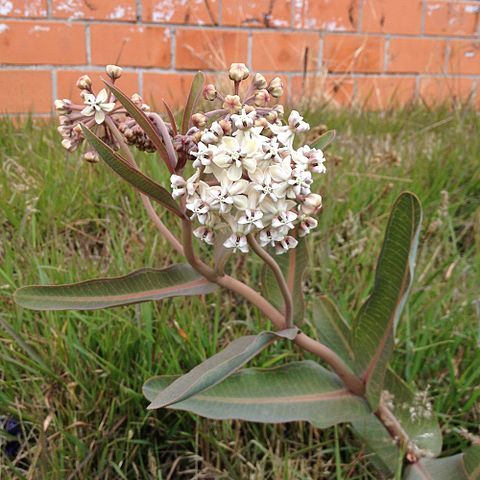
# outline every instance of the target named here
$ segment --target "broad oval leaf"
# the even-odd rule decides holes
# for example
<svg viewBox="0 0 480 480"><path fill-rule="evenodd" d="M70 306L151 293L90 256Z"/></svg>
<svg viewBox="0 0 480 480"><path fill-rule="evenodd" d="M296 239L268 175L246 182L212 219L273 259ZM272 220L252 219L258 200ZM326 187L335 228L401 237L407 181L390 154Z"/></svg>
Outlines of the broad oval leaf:
<svg viewBox="0 0 480 480"><path fill-rule="evenodd" d="M416 196L409 192L403 192L393 206L387 227L381 252L378 260L373 291L360 310L353 326L353 344L357 374L362 377L366 385L366 395L373 409L377 408L382 390L386 368L393 352L394 331L400 315L407 298L412 281L422 215L420 202Z"/></svg>
<svg viewBox="0 0 480 480"><path fill-rule="evenodd" d="M310 146L313 148L320 149L320 150L325 148L331 143L332 143L335 138L336 134L336 130L329 130L316 139Z"/></svg>
<svg viewBox="0 0 480 480"><path fill-rule="evenodd" d="M424 458L406 468L403 480L469 480L465 472L463 464L463 454L457 454L459 455L436 459L430 459Z"/></svg>
<svg viewBox="0 0 480 480"><path fill-rule="evenodd" d="M196 104L197 103L202 91L205 79L204 73L200 71L195 74L193 79L188 98L184 109L181 126L181 133L184 134L188 131L188 128L191 116Z"/></svg>
<svg viewBox="0 0 480 480"><path fill-rule="evenodd" d="M318 339L324 344L340 356L348 366L353 367L354 363L354 353L351 344L351 331L350 326L342 316L334 303L325 295L321 295L313 301L313 317L312 321L317 333Z"/></svg>
<svg viewBox="0 0 480 480"><path fill-rule="evenodd" d="M143 130L152 142L169 169L171 174L174 171L176 164L169 156L166 148L162 140L160 133L157 131L152 122L147 116L144 111L139 108L130 98L114 85L112 83L104 81L106 85L115 96L116 98Z"/></svg>
<svg viewBox="0 0 480 480"><path fill-rule="evenodd" d="M297 247L282 255L273 255L273 257L280 267L284 275L292 297L293 303L293 322L298 325L302 324L305 313L305 305L303 289L303 280L308 260L308 253L305 240L304 238L299 238ZM262 289L265 297L280 311L284 312L284 299L275 277L271 269L264 263L262 274Z"/></svg>
<svg viewBox="0 0 480 480"><path fill-rule="evenodd" d="M467 473L469 480L480 480L480 445L471 445L464 453L463 461L465 470Z"/></svg>
<svg viewBox="0 0 480 480"><path fill-rule="evenodd" d="M78 283L55 286L29 286L21 288L15 292L14 297L15 302L22 307L37 310L88 310L106 308L174 297L206 294L214 292L217 288L216 284L210 282L196 272L189 264L179 264L163 269L141 269L125 276L92 280Z"/></svg>
<svg viewBox="0 0 480 480"><path fill-rule="evenodd" d="M293 340L298 332L298 328L291 328L277 332L262 332L257 335L240 337L232 342L223 350L209 358L186 374L181 376L157 395L147 409L155 409L165 407L185 400L219 383L231 375L276 340L280 338L286 338Z"/></svg>
<svg viewBox="0 0 480 480"><path fill-rule="evenodd" d="M309 361L301 361L270 369L245 369L203 392L168 408L189 411L211 419L236 419L266 423L278 423L303 420L311 423L320 428L324 428L343 422L355 421L370 413L370 409L364 400L348 391L338 377L315 362ZM144 386L143 391L147 399L152 401L178 377L164 376L151 378Z"/></svg>
<svg viewBox="0 0 480 480"><path fill-rule="evenodd" d="M144 174L119 154L113 150L90 130L82 125L82 129L85 136L94 149L98 152L100 156L109 166L112 170L138 190L162 205L180 217L184 218L185 216L177 203L166 189L156 182Z"/></svg>

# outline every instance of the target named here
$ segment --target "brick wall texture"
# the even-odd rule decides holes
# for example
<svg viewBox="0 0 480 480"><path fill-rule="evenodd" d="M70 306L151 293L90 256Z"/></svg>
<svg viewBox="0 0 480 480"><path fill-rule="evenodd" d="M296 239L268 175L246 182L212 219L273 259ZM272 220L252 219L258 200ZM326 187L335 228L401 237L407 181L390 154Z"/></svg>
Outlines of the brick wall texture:
<svg viewBox="0 0 480 480"><path fill-rule="evenodd" d="M479 31L480 1L450 0L0 0L0 114L32 113L48 115L55 98L76 97L75 80L82 73L89 73L95 80L101 76L105 64L120 64L126 71L118 85L130 93L137 91L148 101L165 99L177 107L184 98L194 71L202 69L213 78L231 62L244 62L253 70L269 76L277 72L284 80L290 100L328 101L335 105L358 105L370 108L384 108L416 101L432 104L453 99L480 105L480 48Z"/></svg>

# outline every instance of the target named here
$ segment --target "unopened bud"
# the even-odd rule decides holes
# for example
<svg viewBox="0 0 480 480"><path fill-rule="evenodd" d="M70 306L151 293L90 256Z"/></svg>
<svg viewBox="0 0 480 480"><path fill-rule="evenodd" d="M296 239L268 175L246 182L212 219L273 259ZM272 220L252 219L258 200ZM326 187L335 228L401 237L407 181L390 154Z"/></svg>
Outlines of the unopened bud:
<svg viewBox="0 0 480 480"><path fill-rule="evenodd" d="M73 129L74 132L80 135L84 134L83 133L83 131L80 123L78 123Z"/></svg>
<svg viewBox="0 0 480 480"><path fill-rule="evenodd" d="M227 110L231 113L235 113L240 111L242 107L241 101L239 96L237 95L226 95L223 104L223 108Z"/></svg>
<svg viewBox="0 0 480 480"><path fill-rule="evenodd" d="M141 106L142 106L143 102L143 98L137 93L133 93L135 94L132 94L131 99L136 105Z"/></svg>
<svg viewBox="0 0 480 480"><path fill-rule="evenodd" d="M56 99L54 102L54 106L58 114L67 114L71 112L71 101L67 99Z"/></svg>
<svg viewBox="0 0 480 480"><path fill-rule="evenodd" d="M66 138L62 140L61 145L67 150L71 152L75 149L75 148L71 140Z"/></svg>
<svg viewBox="0 0 480 480"><path fill-rule="evenodd" d="M310 215L314 214L321 208L322 204L322 196L314 193L309 193L304 200L301 207L303 213Z"/></svg>
<svg viewBox="0 0 480 480"><path fill-rule="evenodd" d="M254 98L254 102L257 107L262 107L267 105L270 100L270 95L266 89L261 89L263 90L260 90L256 93Z"/></svg>
<svg viewBox="0 0 480 480"><path fill-rule="evenodd" d="M278 116L279 119L283 118L284 114L284 109L283 105L279 104L278 104L274 107L274 111L277 112Z"/></svg>
<svg viewBox="0 0 480 480"><path fill-rule="evenodd" d="M106 68L106 72L109 77L113 80L115 80L121 77L123 70L121 67L114 65L107 65Z"/></svg>
<svg viewBox="0 0 480 480"><path fill-rule="evenodd" d="M230 136L232 132L232 122L231 122L227 120L223 119L218 122L224 133L224 135Z"/></svg>
<svg viewBox="0 0 480 480"><path fill-rule="evenodd" d="M256 73L254 77L252 82L255 89L261 90L266 88L267 86L267 82L265 78L262 74L258 73Z"/></svg>
<svg viewBox="0 0 480 480"><path fill-rule="evenodd" d="M97 153L92 151L87 151L83 156L84 160L85 160L90 163L98 163L99 161L99 157Z"/></svg>
<svg viewBox="0 0 480 480"><path fill-rule="evenodd" d="M249 75L249 71L245 64L241 63L232 63L229 69L229 78L234 81L239 82L246 79Z"/></svg>
<svg viewBox="0 0 480 480"><path fill-rule="evenodd" d="M246 114L251 113L251 112L256 110L255 109L252 105L245 105L243 108Z"/></svg>
<svg viewBox="0 0 480 480"><path fill-rule="evenodd" d="M260 126L264 128L268 127L268 122L265 118L261 117L255 120L255 127L260 127Z"/></svg>
<svg viewBox="0 0 480 480"><path fill-rule="evenodd" d="M196 143L200 142L203 132L201 131L197 131L191 136L192 140Z"/></svg>
<svg viewBox="0 0 480 480"><path fill-rule="evenodd" d="M268 86L268 91L272 96L277 98L283 95L283 84L282 80L278 77L275 77L275 78L271 80L269 85Z"/></svg>
<svg viewBox="0 0 480 480"><path fill-rule="evenodd" d="M276 110L272 110L265 115L265 119L270 123L272 123L272 124L276 122L278 118L278 114Z"/></svg>
<svg viewBox="0 0 480 480"><path fill-rule="evenodd" d="M192 115L191 118L193 125L198 128L203 128L206 126L207 122L207 118L204 114L199 112Z"/></svg>
<svg viewBox="0 0 480 480"><path fill-rule="evenodd" d="M217 96L217 91L214 85L212 84L208 84L204 87L203 92L203 96L206 100L213 101Z"/></svg>
<svg viewBox="0 0 480 480"><path fill-rule="evenodd" d="M87 90L90 92L92 87L92 83L91 78L87 75L83 75L77 80L76 85L80 90Z"/></svg>

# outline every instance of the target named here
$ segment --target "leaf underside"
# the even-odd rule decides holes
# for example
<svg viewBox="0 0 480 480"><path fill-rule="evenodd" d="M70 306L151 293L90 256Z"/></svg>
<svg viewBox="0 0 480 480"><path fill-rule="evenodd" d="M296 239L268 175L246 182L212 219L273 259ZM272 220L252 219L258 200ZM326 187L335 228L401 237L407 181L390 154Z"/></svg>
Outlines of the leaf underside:
<svg viewBox="0 0 480 480"><path fill-rule="evenodd" d="M190 265L180 264L163 269L142 269L121 277L97 279L73 284L54 286L30 286L19 289L14 295L15 302L25 308L36 310L91 310L131 304L153 300L158 300L178 296L185 296L207 294L215 291L218 287L198 274Z"/></svg>
<svg viewBox="0 0 480 480"><path fill-rule="evenodd" d="M147 409L155 409L167 406L187 399L219 383L231 375L276 340L280 338L286 338L292 340L299 331L296 327L278 332L262 332L258 335L244 336L234 340L224 349L206 360L186 374L181 376L156 396Z"/></svg>
<svg viewBox="0 0 480 480"><path fill-rule="evenodd" d="M189 411L211 419L239 419L249 421L267 423L278 423L302 420L307 421L320 428L325 428L338 423L358 420L371 412L365 401L349 392L338 377L313 361L301 361L270 369L246 369L234 374L222 382L197 395L193 396L186 400L174 404L167 408ZM143 391L147 399L152 401L178 377L165 376L151 378L144 386Z"/></svg>
<svg viewBox="0 0 480 480"><path fill-rule="evenodd" d="M316 139L310 146L312 147L310 148L322 149L326 148L328 145L332 143L335 138L336 134L336 130L329 130Z"/></svg>
<svg viewBox="0 0 480 480"><path fill-rule="evenodd" d="M292 297L293 303L293 322L297 325L301 325L304 319L305 311L305 305L303 289L303 280L308 260L308 253L305 240L304 238L299 238L297 247L282 255L273 255L273 257L280 267L284 275ZM284 310L284 300L276 279L271 269L264 263L262 273L262 289L265 297L278 309L283 312Z"/></svg>
<svg viewBox="0 0 480 480"><path fill-rule="evenodd" d="M480 480L480 444L476 445L472 445L465 451L463 459L464 467L467 474L469 480Z"/></svg>
<svg viewBox="0 0 480 480"><path fill-rule="evenodd" d="M108 164L111 169L135 188L179 216L183 218L184 214L177 203L166 189L156 182L142 173L138 169L116 152L113 150L92 132L87 128L82 125L82 129L85 136L94 149L98 152L101 158Z"/></svg>
<svg viewBox="0 0 480 480"><path fill-rule="evenodd" d="M367 397L373 409L377 409L387 366L393 352L393 342L395 328L404 305L412 282L422 214L420 203L415 195L405 191L399 196L392 209L386 231L382 248L377 265L373 292L361 308L353 326L353 344L357 374L365 381Z"/></svg>
<svg viewBox="0 0 480 480"><path fill-rule="evenodd" d="M181 129L181 133L184 134L188 131L188 127L193 110L199 98L202 91L205 79L204 73L199 71L195 75L192 82L188 98L185 106L184 111L182 118Z"/></svg>
<svg viewBox="0 0 480 480"><path fill-rule="evenodd" d="M472 480L466 474L463 463L463 454L458 454L458 455L437 459L429 459L425 458L416 463L408 466L403 477L403 480Z"/></svg>

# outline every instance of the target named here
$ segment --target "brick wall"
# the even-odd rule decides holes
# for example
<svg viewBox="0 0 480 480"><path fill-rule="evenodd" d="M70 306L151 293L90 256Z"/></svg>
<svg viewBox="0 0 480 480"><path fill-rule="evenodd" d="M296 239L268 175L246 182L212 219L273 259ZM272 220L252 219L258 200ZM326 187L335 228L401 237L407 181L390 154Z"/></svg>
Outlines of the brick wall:
<svg viewBox="0 0 480 480"><path fill-rule="evenodd" d="M246 62L251 69L267 74L277 72L284 78L291 99L327 100L338 105L358 104L373 108L382 108L416 99L430 104L452 98L473 101L480 107L480 80L479 1L449 0L0 0L0 113L15 114L30 111L44 115L50 112L53 99L75 96L74 81L83 72L99 78L106 63L118 63L126 72L119 85L129 92L139 91L146 100L167 98L174 106L179 103L188 87L193 71L203 68L212 76L233 61Z"/></svg>

